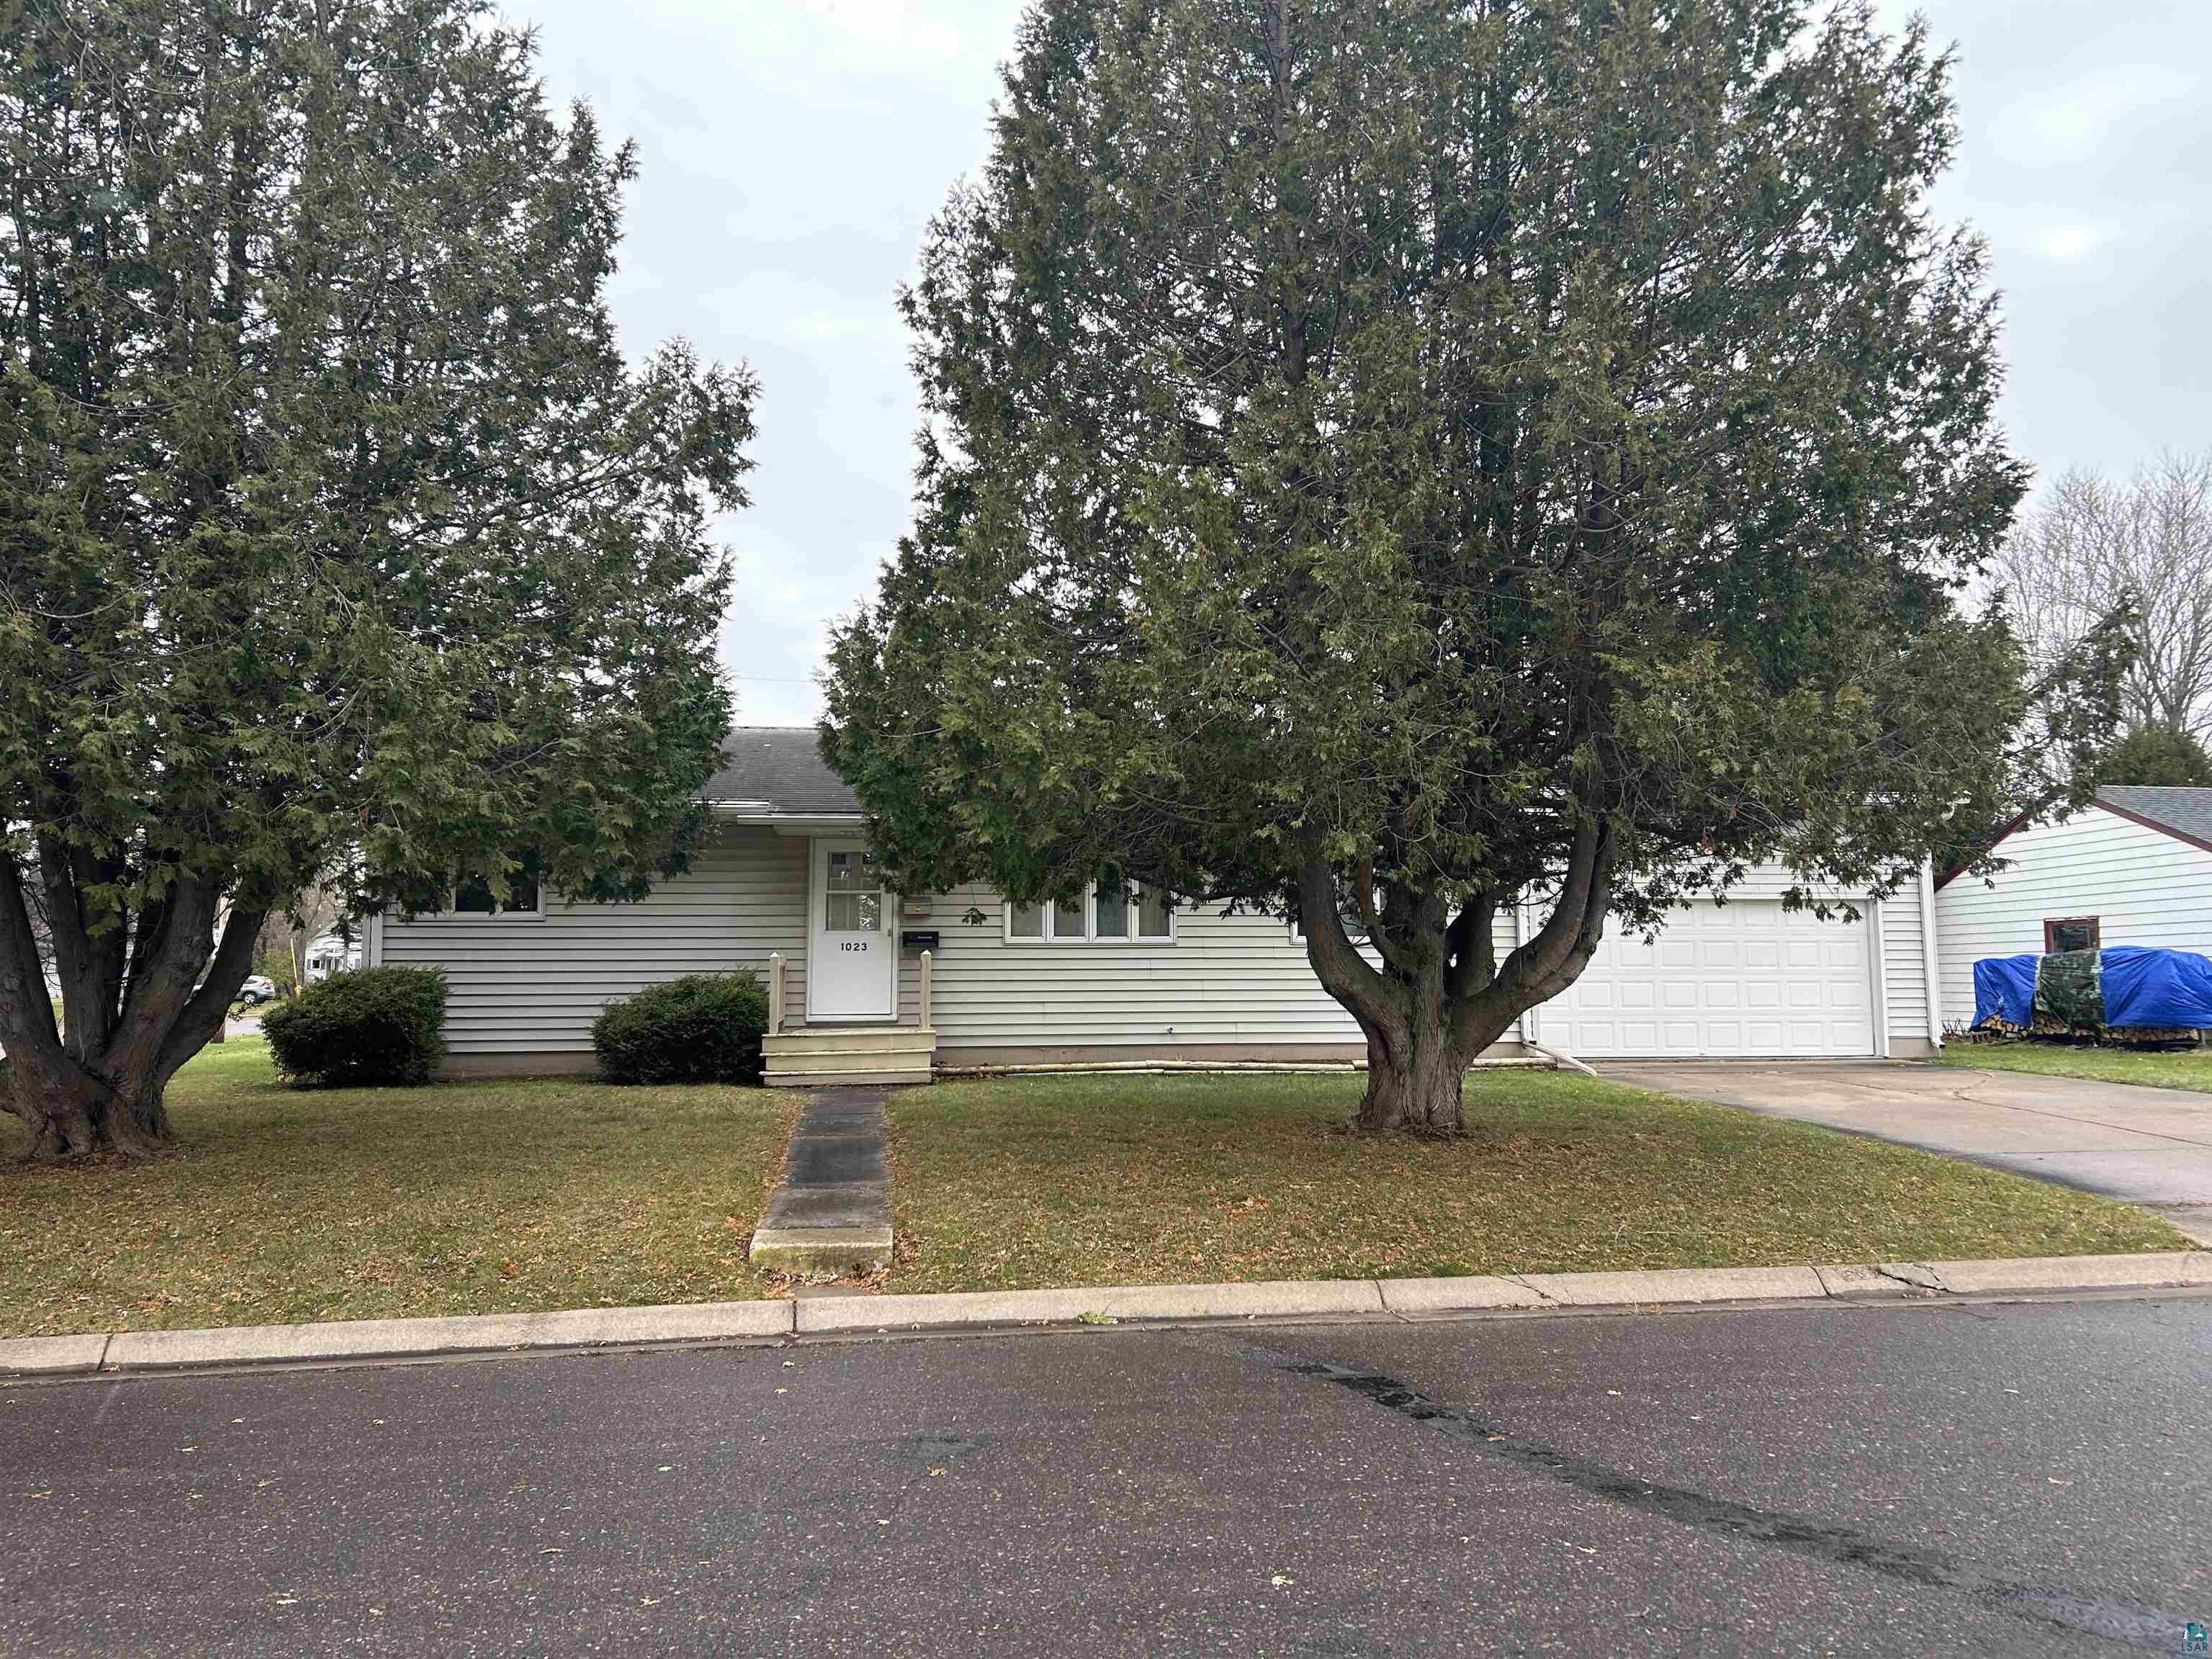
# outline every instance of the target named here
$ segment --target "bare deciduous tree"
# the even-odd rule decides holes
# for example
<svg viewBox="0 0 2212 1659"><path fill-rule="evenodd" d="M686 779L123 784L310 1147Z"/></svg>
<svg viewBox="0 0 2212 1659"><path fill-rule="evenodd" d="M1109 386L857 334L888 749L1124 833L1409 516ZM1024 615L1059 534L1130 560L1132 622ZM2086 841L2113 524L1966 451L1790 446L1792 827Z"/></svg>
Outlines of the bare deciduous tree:
<svg viewBox="0 0 2212 1659"><path fill-rule="evenodd" d="M345 916L343 893L335 887L319 883L307 887L287 908L271 912L264 927L262 946L284 953L286 991L295 995L308 984L307 963L312 946Z"/></svg>
<svg viewBox="0 0 2212 1659"><path fill-rule="evenodd" d="M2168 452L2122 485L2078 468L2061 475L2024 517L1991 572L2009 590L2015 619L2039 663L2058 661L2118 607L2131 609L2127 628L2135 657L2123 683L2122 714L2131 731L2157 726L2203 738L2212 736L2212 449L2195 455Z"/></svg>

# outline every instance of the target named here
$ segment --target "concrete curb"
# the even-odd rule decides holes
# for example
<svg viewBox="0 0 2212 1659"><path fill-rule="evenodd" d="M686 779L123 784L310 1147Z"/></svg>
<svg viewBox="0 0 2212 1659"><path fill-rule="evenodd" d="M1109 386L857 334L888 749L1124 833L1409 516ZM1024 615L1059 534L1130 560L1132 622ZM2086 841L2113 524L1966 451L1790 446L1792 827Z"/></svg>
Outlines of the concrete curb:
<svg viewBox="0 0 2212 1659"><path fill-rule="evenodd" d="M1377 1280L1354 1279L1143 1286L801 1299L796 1304L798 1334L1054 1323L1232 1319L1311 1316L1382 1315L1387 1311Z"/></svg>
<svg viewBox="0 0 2212 1659"><path fill-rule="evenodd" d="M1984 1297L2212 1286L2212 1252L2187 1251L2116 1256L1544 1274L1076 1288L998 1292L838 1297L455 1317L33 1337L0 1340L0 1376L22 1380L276 1364L306 1364L689 1344L778 1342L817 1334L1302 1318L1414 1321L1500 1313L1723 1305L1729 1304Z"/></svg>

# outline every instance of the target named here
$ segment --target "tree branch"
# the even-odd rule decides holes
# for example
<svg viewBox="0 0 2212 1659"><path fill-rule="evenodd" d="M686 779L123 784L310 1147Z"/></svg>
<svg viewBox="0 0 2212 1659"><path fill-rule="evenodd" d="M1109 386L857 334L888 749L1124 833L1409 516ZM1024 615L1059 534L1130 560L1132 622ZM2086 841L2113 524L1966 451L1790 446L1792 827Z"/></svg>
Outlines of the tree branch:
<svg viewBox="0 0 2212 1659"><path fill-rule="evenodd" d="M158 1090L219 1030L237 994L252 970L255 945L268 912L234 908L225 925L222 937L204 981L173 1023L155 1064L153 1085Z"/></svg>

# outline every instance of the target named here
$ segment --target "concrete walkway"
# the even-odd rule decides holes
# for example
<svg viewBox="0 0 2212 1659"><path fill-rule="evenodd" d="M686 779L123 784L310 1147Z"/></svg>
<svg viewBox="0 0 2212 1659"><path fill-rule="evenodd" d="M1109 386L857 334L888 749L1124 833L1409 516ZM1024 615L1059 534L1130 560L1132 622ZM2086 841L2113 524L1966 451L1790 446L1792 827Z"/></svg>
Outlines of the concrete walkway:
<svg viewBox="0 0 2212 1659"><path fill-rule="evenodd" d="M852 1272L872 1272L889 1264L892 1243L887 1131L883 1091L868 1089L832 1089L813 1091L806 1100L789 1146L789 1168L751 1240L750 1256L756 1265L803 1276L837 1278Z"/></svg>
<svg viewBox="0 0 2212 1659"><path fill-rule="evenodd" d="M2212 1094L2014 1073L1972 1070L1922 1063L1863 1061L1811 1062L1610 1062L1601 1068L1604 1076L1623 1083L1890 1139L2110 1196L2158 1211L2200 1243L2212 1243Z"/></svg>

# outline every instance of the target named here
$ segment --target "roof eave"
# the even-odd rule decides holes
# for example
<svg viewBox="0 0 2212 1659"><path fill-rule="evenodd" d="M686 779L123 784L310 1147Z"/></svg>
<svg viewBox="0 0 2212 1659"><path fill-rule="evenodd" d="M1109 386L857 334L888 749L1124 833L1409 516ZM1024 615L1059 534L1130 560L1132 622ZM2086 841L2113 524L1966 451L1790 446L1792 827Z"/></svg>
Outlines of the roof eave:
<svg viewBox="0 0 2212 1659"><path fill-rule="evenodd" d="M849 830L865 826L866 819L862 813L802 812L781 811L769 803L757 801L710 801L706 804L716 823L727 825L771 828L781 834L799 835L821 830Z"/></svg>
<svg viewBox="0 0 2212 1659"><path fill-rule="evenodd" d="M2212 852L2212 842L2181 829L2172 823L2140 813L2100 795L2093 804L2118 817L2142 827L2154 830L2199 850Z"/></svg>

